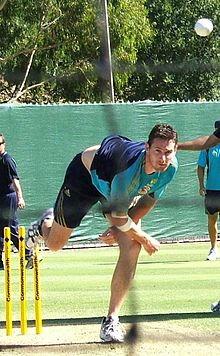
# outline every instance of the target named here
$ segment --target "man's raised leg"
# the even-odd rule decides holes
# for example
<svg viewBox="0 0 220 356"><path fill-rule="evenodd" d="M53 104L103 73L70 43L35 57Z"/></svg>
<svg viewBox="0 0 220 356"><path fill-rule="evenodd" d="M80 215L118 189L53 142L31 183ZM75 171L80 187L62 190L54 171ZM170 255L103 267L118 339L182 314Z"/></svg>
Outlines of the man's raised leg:
<svg viewBox="0 0 220 356"><path fill-rule="evenodd" d="M49 249L53 251L57 251L61 249L67 244L69 237L70 237L73 230L73 229L61 226L54 220L50 229L47 229L47 236L46 233L46 227L45 230L45 235L43 236L44 238L45 243ZM48 233L49 230L49 235Z"/></svg>

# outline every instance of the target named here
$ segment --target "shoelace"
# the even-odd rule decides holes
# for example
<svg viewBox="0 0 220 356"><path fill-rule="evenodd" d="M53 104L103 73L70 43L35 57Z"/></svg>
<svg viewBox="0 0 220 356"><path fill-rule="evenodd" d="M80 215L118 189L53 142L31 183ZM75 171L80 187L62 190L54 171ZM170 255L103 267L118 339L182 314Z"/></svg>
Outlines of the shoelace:
<svg viewBox="0 0 220 356"><path fill-rule="evenodd" d="M112 319L108 319L110 320L106 320L104 323L106 329L109 330L113 331L114 327L118 327L119 323L119 322Z"/></svg>
<svg viewBox="0 0 220 356"><path fill-rule="evenodd" d="M123 332L120 322L118 320L110 319L108 321L107 319L104 323L105 328L107 332L115 331L123 334Z"/></svg>

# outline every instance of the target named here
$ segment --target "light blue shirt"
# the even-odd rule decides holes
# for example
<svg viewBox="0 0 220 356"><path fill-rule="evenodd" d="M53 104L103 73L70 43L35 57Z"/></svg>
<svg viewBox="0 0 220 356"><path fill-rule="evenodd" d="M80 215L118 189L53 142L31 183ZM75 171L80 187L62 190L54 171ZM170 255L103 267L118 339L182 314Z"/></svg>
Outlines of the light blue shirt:
<svg viewBox="0 0 220 356"><path fill-rule="evenodd" d="M176 157L173 158L168 168L163 172L157 172L150 174L145 174L145 160L146 152L144 142L138 142L132 141L124 137L112 135L106 138L102 143L100 148L97 152L92 164L91 173L92 183L108 201L120 203L125 206L128 207L133 198L139 195L149 194L153 193L156 200L160 198L167 186L174 177L176 173L178 165Z"/></svg>
<svg viewBox="0 0 220 356"><path fill-rule="evenodd" d="M207 150L202 150L199 155L197 163L200 166L204 168L207 167L206 188L208 190L220 190L220 144L217 145Z"/></svg>

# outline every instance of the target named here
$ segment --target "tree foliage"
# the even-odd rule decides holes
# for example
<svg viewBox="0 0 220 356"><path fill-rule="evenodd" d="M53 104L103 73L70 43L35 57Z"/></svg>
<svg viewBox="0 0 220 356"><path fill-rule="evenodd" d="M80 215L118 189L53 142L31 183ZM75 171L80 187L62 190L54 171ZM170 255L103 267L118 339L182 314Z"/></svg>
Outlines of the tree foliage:
<svg viewBox="0 0 220 356"><path fill-rule="evenodd" d="M155 35L150 45L139 53L139 64L140 72L134 74L131 80L131 86L136 89L129 96L134 100L138 99L177 100L220 99L219 84L219 64L220 48L218 32L220 21L220 3L214 0L183 0L180 2L173 0L147 0L146 5L148 12L150 23L154 30ZM194 31L194 25L197 19L204 17L212 19L214 26L214 32L208 37L199 37Z"/></svg>
<svg viewBox="0 0 220 356"><path fill-rule="evenodd" d="M108 0L108 9L115 94L117 100L140 100L145 99L168 100L182 100L219 99L219 59L220 53L218 33L220 22L220 3L215 0L184 0L180 2L176 0ZM103 100L103 87L100 78L100 69L103 59L103 0L44 0L40 1L8 0L0 12L0 101L39 102L89 102ZM210 36L205 38L198 37L193 30L195 21L202 16L213 19L214 31Z"/></svg>

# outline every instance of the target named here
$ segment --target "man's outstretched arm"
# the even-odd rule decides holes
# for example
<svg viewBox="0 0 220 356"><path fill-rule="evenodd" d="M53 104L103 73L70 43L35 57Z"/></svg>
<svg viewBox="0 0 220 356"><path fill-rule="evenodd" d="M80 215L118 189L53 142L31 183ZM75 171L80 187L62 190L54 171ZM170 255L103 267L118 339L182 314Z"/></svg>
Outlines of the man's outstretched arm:
<svg viewBox="0 0 220 356"><path fill-rule="evenodd" d="M215 146L220 143L220 138L219 138L213 134L209 136L200 137L196 139L189 141L183 142L178 143L178 150L196 150L194 151L200 150L207 149Z"/></svg>

